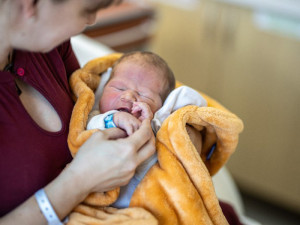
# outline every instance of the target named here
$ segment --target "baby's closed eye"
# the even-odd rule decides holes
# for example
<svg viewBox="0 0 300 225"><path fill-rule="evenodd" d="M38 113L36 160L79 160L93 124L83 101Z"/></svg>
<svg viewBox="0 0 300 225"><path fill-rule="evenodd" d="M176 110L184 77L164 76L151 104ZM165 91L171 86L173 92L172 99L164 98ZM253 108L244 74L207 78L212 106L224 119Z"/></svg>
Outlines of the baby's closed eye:
<svg viewBox="0 0 300 225"><path fill-rule="evenodd" d="M153 101L154 101L151 96L145 93L138 93L140 97Z"/></svg>
<svg viewBox="0 0 300 225"><path fill-rule="evenodd" d="M124 91L127 89L125 87L121 86L111 86L112 88L118 91Z"/></svg>

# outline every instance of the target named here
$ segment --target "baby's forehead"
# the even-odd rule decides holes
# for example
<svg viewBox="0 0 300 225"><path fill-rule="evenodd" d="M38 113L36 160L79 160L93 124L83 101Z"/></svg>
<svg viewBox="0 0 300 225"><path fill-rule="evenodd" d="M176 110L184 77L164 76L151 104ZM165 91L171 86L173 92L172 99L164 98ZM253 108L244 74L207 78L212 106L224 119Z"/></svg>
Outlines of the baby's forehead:
<svg viewBox="0 0 300 225"><path fill-rule="evenodd" d="M126 57L122 59L119 63L117 63L116 67L121 66L119 65L129 64L133 64L138 65L142 67L155 67L153 63L151 63L151 61L144 56L139 54L135 54L135 55L126 56Z"/></svg>
<svg viewBox="0 0 300 225"><path fill-rule="evenodd" d="M140 56L131 56L127 58L122 60L122 61L115 65L114 69L113 70L112 76L119 74L115 72L119 72L118 68L122 67L124 70L124 65L126 65L129 67L125 67L128 70L126 71L134 69L133 68L137 69L151 70L155 72L153 73L159 76L155 76L155 78L162 81L166 79L166 76L164 75L164 71L156 65L145 59L145 57ZM131 67L131 65L134 65L134 67Z"/></svg>

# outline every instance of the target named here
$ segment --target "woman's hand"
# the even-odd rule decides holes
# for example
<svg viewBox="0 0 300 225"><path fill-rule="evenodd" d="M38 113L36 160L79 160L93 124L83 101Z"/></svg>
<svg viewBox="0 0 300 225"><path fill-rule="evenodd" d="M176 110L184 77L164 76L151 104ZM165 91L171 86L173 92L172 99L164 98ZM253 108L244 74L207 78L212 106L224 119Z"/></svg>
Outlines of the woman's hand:
<svg viewBox="0 0 300 225"><path fill-rule="evenodd" d="M60 175L45 187L45 191L60 219L64 218L72 209L86 198L91 192L102 192L114 189L115 188L127 184L133 175L137 166L152 155L155 151L155 144L154 137L149 120L144 120L139 129L130 136L125 138L126 134L123 130L117 128L113 128L97 132L92 135L79 150L73 160ZM25 204L28 206L22 207L21 211L31 208L34 204L36 210L36 214L43 218L39 211L34 197L31 197Z"/></svg>
<svg viewBox="0 0 300 225"><path fill-rule="evenodd" d="M151 127L149 120L144 120L139 129L130 136L124 139L125 132L117 128L113 128L103 131L94 133L85 144L81 147L72 163L69 165L68 169L72 171L76 180L76 185L88 194L91 192L102 192L110 190L123 185L127 184L133 175L137 166L149 157L155 152L155 142Z"/></svg>

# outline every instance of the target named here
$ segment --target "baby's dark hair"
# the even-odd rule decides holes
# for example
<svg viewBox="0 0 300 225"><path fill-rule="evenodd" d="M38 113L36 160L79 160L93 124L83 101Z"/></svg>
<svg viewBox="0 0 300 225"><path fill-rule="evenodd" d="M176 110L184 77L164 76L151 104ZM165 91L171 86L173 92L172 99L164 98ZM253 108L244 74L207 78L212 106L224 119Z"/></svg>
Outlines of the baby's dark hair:
<svg viewBox="0 0 300 225"><path fill-rule="evenodd" d="M112 78L113 77L116 66L122 62L129 60L143 59L143 63L153 66L161 71L165 78L167 82L167 84L165 88L164 89L163 93L160 93L161 98L163 103L167 97L170 93L175 87L175 77L173 72L170 68L166 62L166 61L156 54L152 52L146 51L131 51L133 52L126 53L121 57L117 60L113 66L111 77Z"/></svg>

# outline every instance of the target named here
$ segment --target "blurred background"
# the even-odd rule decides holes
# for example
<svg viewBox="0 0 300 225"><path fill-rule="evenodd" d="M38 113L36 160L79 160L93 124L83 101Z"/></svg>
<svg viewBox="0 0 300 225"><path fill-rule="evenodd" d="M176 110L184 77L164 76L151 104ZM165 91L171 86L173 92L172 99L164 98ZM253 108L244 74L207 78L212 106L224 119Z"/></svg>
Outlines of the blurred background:
<svg viewBox="0 0 300 225"><path fill-rule="evenodd" d="M164 58L173 70L177 79L184 83L213 97L241 118L244 122L245 128L240 137L238 148L226 166L234 178L242 195L246 210L246 214L259 221L263 224L300 224L300 87L300 0L137 0L125 1L121 5L100 11L98 15L99 22L86 30L85 34L117 51L146 50L154 51Z"/></svg>

